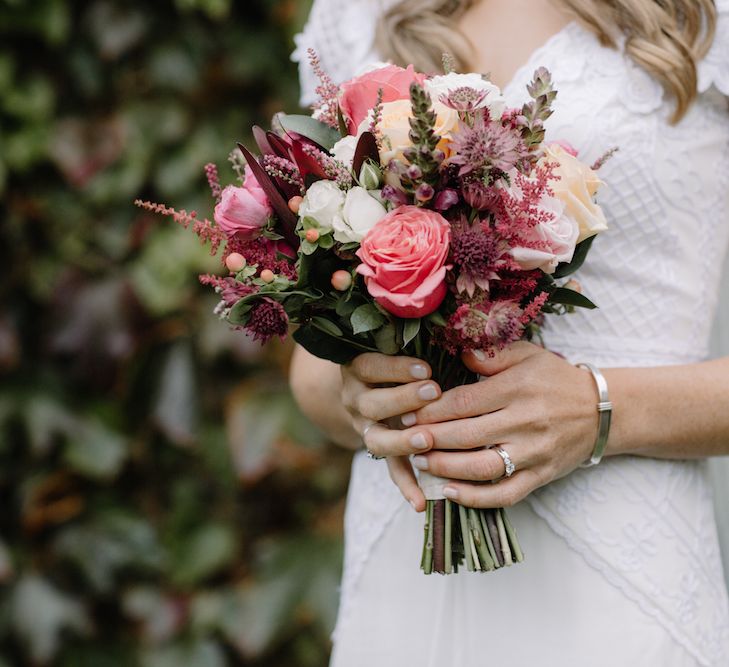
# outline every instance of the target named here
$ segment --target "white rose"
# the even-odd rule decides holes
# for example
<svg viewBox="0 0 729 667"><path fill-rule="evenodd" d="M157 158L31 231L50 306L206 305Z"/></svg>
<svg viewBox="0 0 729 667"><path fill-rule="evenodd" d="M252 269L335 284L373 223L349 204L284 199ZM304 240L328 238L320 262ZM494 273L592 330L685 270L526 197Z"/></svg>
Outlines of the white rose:
<svg viewBox="0 0 729 667"><path fill-rule="evenodd" d="M526 247L516 247L511 249L511 254L523 270L540 269L548 274L553 274L560 262L571 262L580 231L579 226L575 220L565 212L565 203L554 197L544 197L540 203L540 209L551 214L551 219L547 222L543 222L533 227L531 240L545 246L539 249Z"/></svg>
<svg viewBox="0 0 729 667"><path fill-rule="evenodd" d="M321 233L325 234L331 231L335 221L340 221L345 200L345 195L333 181L322 180L316 182L308 189L299 209L299 218L309 217L315 219L319 225Z"/></svg>
<svg viewBox="0 0 729 667"><path fill-rule="evenodd" d="M434 101L439 101L442 96L446 96L451 92L459 88L470 88L485 95L483 101L474 108L488 108L492 118L496 119L501 118L506 107L506 101L498 87L477 73L459 74L450 72L450 74L434 77L426 81L425 88Z"/></svg>
<svg viewBox="0 0 729 667"><path fill-rule="evenodd" d="M381 220L388 213L385 207L374 195L378 195L379 191L370 192L358 186L348 190L342 216L333 223L334 239L342 243L360 242L375 224Z"/></svg>
<svg viewBox="0 0 729 667"><path fill-rule="evenodd" d="M346 136L335 143L331 150L332 156L337 160L349 167L351 167L354 159L355 152L359 138L358 136Z"/></svg>

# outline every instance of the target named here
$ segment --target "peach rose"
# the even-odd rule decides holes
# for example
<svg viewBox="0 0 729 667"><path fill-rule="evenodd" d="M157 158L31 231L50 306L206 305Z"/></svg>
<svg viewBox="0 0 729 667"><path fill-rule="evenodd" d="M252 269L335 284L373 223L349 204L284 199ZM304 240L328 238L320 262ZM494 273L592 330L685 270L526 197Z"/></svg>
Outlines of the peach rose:
<svg viewBox="0 0 729 667"><path fill-rule="evenodd" d="M409 99L383 104L381 121L378 125L378 129L381 133L384 146L380 158L383 167L393 159L402 159L404 150L412 145L410 138L410 120L412 116L412 108L411 103ZM449 157L449 148L453 133L458 129L458 112L438 102L434 102L433 109L436 113L436 120L435 131L442 137L437 147ZM360 133L369 127L369 119L365 119L360 128Z"/></svg>
<svg viewBox="0 0 729 667"><path fill-rule="evenodd" d="M579 232L578 243L596 234L607 230L607 222L601 207L595 203L594 198L601 183L595 171L580 161L573 152L574 149L568 150L562 143L554 142L545 146L543 161L549 161L558 165L554 172L555 176L560 178L550 182L550 186L557 198L564 202L566 213L576 221L579 226Z"/></svg>
<svg viewBox="0 0 729 667"><path fill-rule="evenodd" d="M402 206L392 211L375 225L365 236L357 253L362 262L357 268L357 273L364 276L368 292L386 310L396 316L406 318L422 317L435 311L446 296L445 278L447 269L445 263L449 252L450 236L450 224L436 212L413 206Z"/></svg>
<svg viewBox="0 0 729 667"><path fill-rule="evenodd" d="M409 99L409 89L413 82L424 84L425 76L416 72L411 64L406 69L393 65L386 65L379 68L368 71L352 79L341 86L340 107L347 122L350 133L354 134L359 126L376 104L378 97L378 91L382 89L382 101L385 103L403 99Z"/></svg>
<svg viewBox="0 0 729 667"><path fill-rule="evenodd" d="M246 166L244 185L241 187L229 185L222 191L220 200L214 210L214 219L217 224L229 238L236 236L245 239L251 239L258 235L267 222L273 212L269 201L264 191L260 186L249 166Z"/></svg>

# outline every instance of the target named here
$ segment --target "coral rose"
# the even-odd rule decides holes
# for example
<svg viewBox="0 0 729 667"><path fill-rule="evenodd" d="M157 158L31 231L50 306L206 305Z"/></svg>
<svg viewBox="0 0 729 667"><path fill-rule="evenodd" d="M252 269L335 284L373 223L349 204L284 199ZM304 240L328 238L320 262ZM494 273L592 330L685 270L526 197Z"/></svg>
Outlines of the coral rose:
<svg viewBox="0 0 729 667"><path fill-rule="evenodd" d="M382 101L385 103L409 98L410 85L414 82L424 84L425 76L416 72L411 64L406 69L393 65L387 65L377 69L369 71L341 85L340 108L347 121L350 134L355 134L361 122L365 119L372 108L376 105L378 97L378 90L382 90Z"/></svg>
<svg viewBox="0 0 729 667"><path fill-rule="evenodd" d="M436 212L412 206L402 206L392 211L375 225L364 238L356 254L363 261L357 268L357 272L364 276L368 292L376 302L393 315L404 318L416 318L430 314L439 307L446 295L445 279L447 268L445 264L448 255L450 242L450 224Z"/></svg>
<svg viewBox="0 0 729 667"><path fill-rule="evenodd" d="M229 185L222 191L220 200L214 211L214 218L217 225L221 228L228 238L237 237L244 240L249 240L258 236L267 223L273 212L269 201L264 191L260 186L249 166L246 166L244 186L240 187Z"/></svg>

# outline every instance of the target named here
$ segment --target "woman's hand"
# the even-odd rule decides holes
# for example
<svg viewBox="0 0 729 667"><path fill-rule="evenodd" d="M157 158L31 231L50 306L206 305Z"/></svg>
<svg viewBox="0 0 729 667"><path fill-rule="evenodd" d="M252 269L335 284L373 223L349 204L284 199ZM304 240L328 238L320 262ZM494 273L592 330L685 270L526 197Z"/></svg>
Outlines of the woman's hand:
<svg viewBox="0 0 729 667"><path fill-rule="evenodd" d="M431 380L431 369L426 363L418 359L367 353L357 357L349 364L341 367L342 379L342 401L345 408L350 413L355 430L362 435L366 447L376 455L387 455L387 463L390 475L405 497L417 511L425 510L425 498L417 483L414 472L408 458L408 454L426 451L433 441L416 429L409 429L407 438L393 443L387 437L392 433L399 433L401 427L414 424L414 413L441 397L441 390L437 383ZM386 452L383 443L391 443Z"/></svg>
<svg viewBox="0 0 729 667"><path fill-rule="evenodd" d="M470 507L497 507L513 505L541 486L570 472L589 458L597 433L597 393L591 374L572 365L560 357L530 343L518 342L491 359L479 353L464 354L464 361L470 369L486 377L479 383L457 387L444 393L440 399L402 418L412 428L402 431L380 431L371 444L380 454L403 453L415 433L426 439L432 450L413 457L413 463L417 468L452 480L444 489L444 495ZM504 479L505 465L500 455L489 448L500 445L509 455L517 470L510 478ZM400 490L409 498L412 491L409 484ZM497 484L483 483L501 479Z"/></svg>

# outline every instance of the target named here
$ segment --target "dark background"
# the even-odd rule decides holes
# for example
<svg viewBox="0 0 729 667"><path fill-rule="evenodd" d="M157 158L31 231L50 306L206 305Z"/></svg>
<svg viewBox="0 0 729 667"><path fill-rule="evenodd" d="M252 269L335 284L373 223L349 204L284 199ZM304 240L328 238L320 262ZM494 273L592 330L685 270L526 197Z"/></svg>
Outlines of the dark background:
<svg viewBox="0 0 729 667"><path fill-rule="evenodd" d="M326 664L336 605L341 556L341 519L350 455L329 445L295 408L286 384L289 345L273 344L264 350L214 317L215 295L197 283L198 272L221 270L193 234L132 207L139 196L211 214L212 205L202 169L207 161L217 162L224 183L235 180L226 159L236 140L248 141L252 123L267 124L274 111L297 109L297 71L289 60L293 35L304 21L309 2L290 0L91 0L0 0L0 295L0 666L318 666Z"/></svg>

